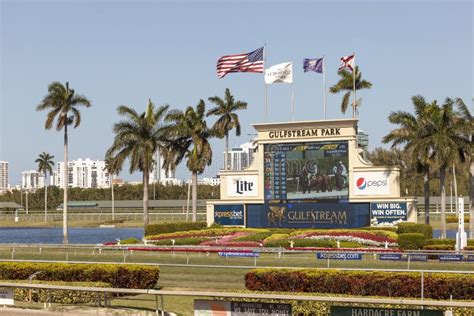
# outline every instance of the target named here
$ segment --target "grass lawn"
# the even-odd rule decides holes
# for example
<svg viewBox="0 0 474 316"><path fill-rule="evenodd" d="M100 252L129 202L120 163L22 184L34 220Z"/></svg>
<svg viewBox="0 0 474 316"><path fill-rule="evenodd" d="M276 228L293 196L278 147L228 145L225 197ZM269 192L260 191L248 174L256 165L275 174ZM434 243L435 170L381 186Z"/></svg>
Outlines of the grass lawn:
<svg viewBox="0 0 474 316"><path fill-rule="evenodd" d="M284 254L280 257L274 253L261 253L259 258L230 258L220 257L215 253L204 254L206 253L158 252L115 250L102 250L100 254L97 249L65 249L47 248L41 249L32 247L24 248L15 248L13 259L32 260L79 261L144 263L167 264L228 266L227 270L231 267L243 266L248 268L269 266L274 267L328 267L328 260L317 260L314 253L298 253ZM388 261L379 261L371 255L365 255L361 261L330 260L329 266L333 268L365 268L408 269L408 262ZM474 263L459 263L439 262L433 259L427 262L410 262L409 269L435 270L474 270ZM0 250L0 259L12 259L12 249L3 246Z"/></svg>

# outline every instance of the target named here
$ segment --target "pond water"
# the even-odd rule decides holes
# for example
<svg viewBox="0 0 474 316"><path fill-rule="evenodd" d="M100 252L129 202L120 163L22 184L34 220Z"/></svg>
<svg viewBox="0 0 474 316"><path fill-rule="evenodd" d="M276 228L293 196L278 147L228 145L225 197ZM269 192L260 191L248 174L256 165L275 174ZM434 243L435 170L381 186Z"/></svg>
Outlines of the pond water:
<svg viewBox="0 0 474 316"><path fill-rule="evenodd" d="M95 244L114 241L118 238L122 240L128 238L136 238L141 240L144 234L143 228L69 228L69 243L74 244ZM20 243L27 244L29 243L58 244L62 243L62 228L0 228L0 243Z"/></svg>

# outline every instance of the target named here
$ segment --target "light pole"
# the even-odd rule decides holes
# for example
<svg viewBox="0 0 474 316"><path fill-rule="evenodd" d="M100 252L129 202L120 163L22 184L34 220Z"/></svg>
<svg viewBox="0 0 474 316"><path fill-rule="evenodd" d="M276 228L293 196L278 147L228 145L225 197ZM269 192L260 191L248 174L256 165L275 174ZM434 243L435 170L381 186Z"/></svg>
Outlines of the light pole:
<svg viewBox="0 0 474 316"><path fill-rule="evenodd" d="M28 191L27 189L25 195L26 193L26 213L28 216Z"/></svg>

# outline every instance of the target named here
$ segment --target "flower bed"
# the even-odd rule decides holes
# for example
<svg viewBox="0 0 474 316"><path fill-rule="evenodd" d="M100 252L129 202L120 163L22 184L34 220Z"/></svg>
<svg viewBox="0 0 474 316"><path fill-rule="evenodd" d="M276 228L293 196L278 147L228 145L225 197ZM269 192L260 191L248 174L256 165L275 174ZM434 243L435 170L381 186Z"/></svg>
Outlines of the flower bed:
<svg viewBox="0 0 474 316"><path fill-rule="evenodd" d="M313 239L342 241L353 242L358 243L362 245L373 246L385 246L386 243L390 247L394 247L398 246L397 241L391 238L379 235L369 231L314 231L293 236L293 238L298 239Z"/></svg>
<svg viewBox="0 0 474 316"><path fill-rule="evenodd" d="M207 229L162 234L147 237L148 243L159 245L195 245L212 247L216 246L229 247L279 247L288 248L292 244L297 247L321 248L330 247L356 248L369 247L398 247L397 240L397 234L391 231L383 230L339 229L324 230L319 229L288 231L288 233L269 229L235 228L213 228Z"/></svg>

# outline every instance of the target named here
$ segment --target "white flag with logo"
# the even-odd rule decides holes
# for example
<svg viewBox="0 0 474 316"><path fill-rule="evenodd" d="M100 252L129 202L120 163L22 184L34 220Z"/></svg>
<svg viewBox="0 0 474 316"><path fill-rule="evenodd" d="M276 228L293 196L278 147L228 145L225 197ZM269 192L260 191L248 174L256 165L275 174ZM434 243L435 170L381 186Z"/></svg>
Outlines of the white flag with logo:
<svg viewBox="0 0 474 316"><path fill-rule="evenodd" d="M283 63L275 65L267 69L265 69L265 83L267 84L278 83L293 83L292 64L292 62L286 62L288 63Z"/></svg>

